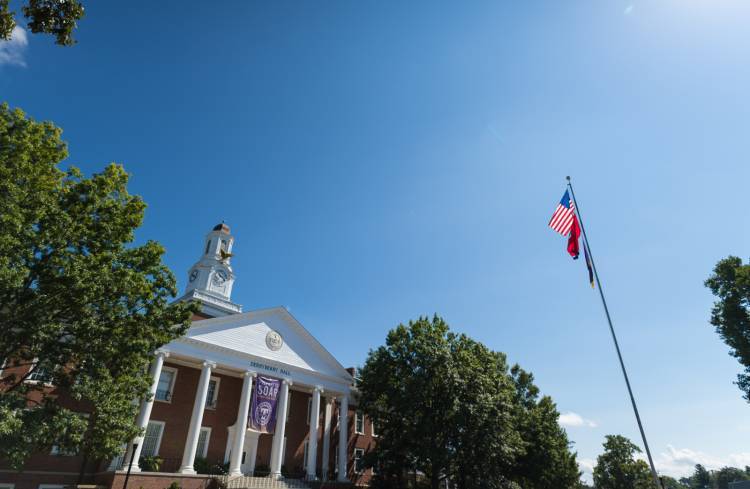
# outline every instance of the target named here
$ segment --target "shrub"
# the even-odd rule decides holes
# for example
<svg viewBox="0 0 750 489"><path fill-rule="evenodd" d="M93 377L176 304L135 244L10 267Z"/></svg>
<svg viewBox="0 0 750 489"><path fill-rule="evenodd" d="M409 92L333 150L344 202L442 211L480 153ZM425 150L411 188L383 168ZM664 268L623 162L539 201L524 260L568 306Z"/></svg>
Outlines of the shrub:
<svg viewBox="0 0 750 489"><path fill-rule="evenodd" d="M270 475L270 467L264 464L260 464L255 466L254 476L259 477L265 477L269 475Z"/></svg>
<svg viewBox="0 0 750 489"><path fill-rule="evenodd" d="M139 459L139 464L140 468L144 471L151 472L158 472L163 462L163 458L156 456L144 456Z"/></svg>
<svg viewBox="0 0 750 489"><path fill-rule="evenodd" d="M228 472L228 464L215 462L211 462L204 458L198 457L194 459L194 469L198 474L217 475L226 475Z"/></svg>
<svg viewBox="0 0 750 489"><path fill-rule="evenodd" d="M167 489L182 489L180 485L177 481L173 481L168 487Z"/></svg>

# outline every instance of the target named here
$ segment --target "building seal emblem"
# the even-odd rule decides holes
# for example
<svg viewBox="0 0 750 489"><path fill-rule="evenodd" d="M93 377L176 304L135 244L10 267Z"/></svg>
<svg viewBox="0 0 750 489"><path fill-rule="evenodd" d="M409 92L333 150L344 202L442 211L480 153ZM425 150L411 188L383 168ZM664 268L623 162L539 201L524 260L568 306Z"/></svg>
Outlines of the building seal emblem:
<svg viewBox="0 0 750 489"><path fill-rule="evenodd" d="M283 338L278 332L274 330L270 330L267 334L265 339L267 347L272 351L276 351L280 350L283 345Z"/></svg>

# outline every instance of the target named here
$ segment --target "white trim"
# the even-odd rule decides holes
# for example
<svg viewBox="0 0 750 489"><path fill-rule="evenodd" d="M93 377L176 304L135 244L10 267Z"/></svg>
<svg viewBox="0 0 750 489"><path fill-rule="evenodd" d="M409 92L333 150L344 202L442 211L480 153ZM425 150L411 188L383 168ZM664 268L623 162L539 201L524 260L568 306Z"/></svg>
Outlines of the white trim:
<svg viewBox="0 0 750 489"><path fill-rule="evenodd" d="M220 325L224 323L234 323L246 319L255 319L269 316L278 315L288 324L298 331L307 339L309 344L320 353L322 357L330 366L339 371L342 376L336 380L340 381L345 380L349 383L353 381L352 377L333 355L284 307L282 306L278 306L237 314L232 314L225 316L207 319L195 322L191 327L189 331L193 331L211 326ZM184 336L176 340L178 343L185 339L190 339L190 336Z"/></svg>
<svg viewBox="0 0 750 489"><path fill-rule="evenodd" d="M37 372L31 372L28 377L24 380L24 383L35 385L39 385L40 384L46 387L52 387L55 385L50 381L42 381L34 379L29 379L30 376L35 374ZM35 357L30 368L30 371L35 369L40 362L38 357ZM49 373L51 377L54 373L54 366Z"/></svg>
<svg viewBox="0 0 750 489"><path fill-rule="evenodd" d="M358 469L357 465L358 465L357 461L359 458L360 462L364 456L365 452L366 451L362 448L354 448L352 462L353 460L353 469L355 473L360 474L364 473L365 469L359 470ZM357 451L361 452L361 456L357 458Z"/></svg>
<svg viewBox="0 0 750 489"><path fill-rule="evenodd" d="M205 437L205 443L203 449L203 453L198 453L196 449L196 457L205 458L207 457L208 449L210 443L211 433L211 427L200 427L199 438L201 433L205 432L207 433Z"/></svg>
<svg viewBox="0 0 750 489"><path fill-rule="evenodd" d="M64 489L65 487L64 485L60 484L39 484L37 489Z"/></svg>
<svg viewBox="0 0 750 489"><path fill-rule="evenodd" d="M155 393L154 397L154 401L159 402L170 404L172 400L174 393L174 388L176 384L176 380L179 370L176 368L164 365L160 373L160 379L162 374L166 371L172 372L172 377L168 391L167 399L159 399ZM158 385L159 381L157 381L157 394L158 392Z"/></svg>
<svg viewBox="0 0 750 489"><path fill-rule="evenodd" d="M354 428L355 434L365 435L365 425L364 414L359 410L355 410ZM360 419L362 424L362 428L361 432L358 428L358 425L360 421Z"/></svg>
<svg viewBox="0 0 750 489"><path fill-rule="evenodd" d="M209 380L209 387L210 385L210 381L215 381L215 386L213 399L211 401L207 398L206 402L205 409L215 410L217 404L221 378L213 376Z"/></svg>
<svg viewBox="0 0 750 489"><path fill-rule="evenodd" d="M158 456L165 428L166 423L163 421L153 420L149 420L148 424L155 424L160 425L161 427L157 440L154 452L152 456ZM147 425L145 430L148 430L148 425ZM145 438L145 431L144 433L144 440Z"/></svg>
<svg viewBox="0 0 750 489"><path fill-rule="evenodd" d="M377 438L379 435L376 434L375 426L375 422L373 421L371 421L371 435L373 438Z"/></svg>

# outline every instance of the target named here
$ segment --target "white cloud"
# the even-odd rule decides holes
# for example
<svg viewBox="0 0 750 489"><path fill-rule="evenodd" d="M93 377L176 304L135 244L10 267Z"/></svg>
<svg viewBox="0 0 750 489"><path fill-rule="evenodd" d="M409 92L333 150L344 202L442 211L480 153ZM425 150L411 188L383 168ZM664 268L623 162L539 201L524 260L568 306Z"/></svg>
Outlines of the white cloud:
<svg viewBox="0 0 750 489"><path fill-rule="evenodd" d="M694 472L694 468L696 464L701 464L710 470L714 470L727 466L742 468L750 464L750 452L730 454L725 457L719 457L697 451L687 448L676 448L671 445L667 445L667 451L661 453L656 457L654 462L658 471L663 474L678 478L688 476ZM645 455L639 453L640 457L645 460Z"/></svg>
<svg viewBox="0 0 750 489"><path fill-rule="evenodd" d="M578 414L573 412L566 412L568 413L561 414L559 418L559 425L566 427L585 427L594 428L598 426L598 425L595 421L584 418Z"/></svg>
<svg viewBox="0 0 750 489"><path fill-rule="evenodd" d="M625 8L623 13L626 15L630 15L633 11L634 10L634 6L632 3Z"/></svg>
<svg viewBox="0 0 750 489"><path fill-rule="evenodd" d="M0 39L0 65L6 64L11 65L26 66L23 54L28 43L27 33L24 29L18 26L15 26L12 31L10 40L6 41Z"/></svg>

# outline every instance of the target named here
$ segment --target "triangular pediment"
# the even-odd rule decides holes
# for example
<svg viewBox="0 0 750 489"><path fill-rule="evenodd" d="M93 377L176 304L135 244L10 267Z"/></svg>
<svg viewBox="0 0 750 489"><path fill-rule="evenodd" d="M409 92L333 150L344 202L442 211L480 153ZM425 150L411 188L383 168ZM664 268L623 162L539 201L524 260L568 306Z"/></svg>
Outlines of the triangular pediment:
<svg viewBox="0 0 750 489"><path fill-rule="evenodd" d="M296 371L300 371L350 384L353 379L339 362L283 307L278 307L194 322L184 337L178 341L187 342L195 346L203 345L210 349L218 349L261 360L266 363Z"/></svg>

